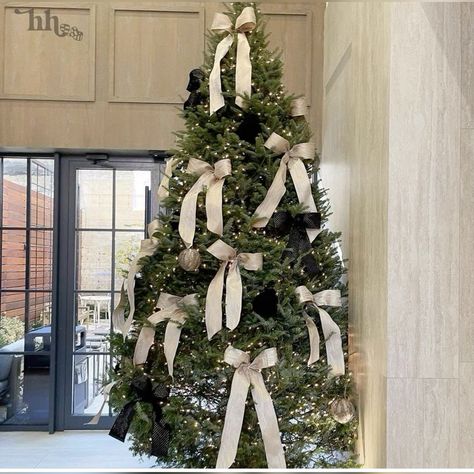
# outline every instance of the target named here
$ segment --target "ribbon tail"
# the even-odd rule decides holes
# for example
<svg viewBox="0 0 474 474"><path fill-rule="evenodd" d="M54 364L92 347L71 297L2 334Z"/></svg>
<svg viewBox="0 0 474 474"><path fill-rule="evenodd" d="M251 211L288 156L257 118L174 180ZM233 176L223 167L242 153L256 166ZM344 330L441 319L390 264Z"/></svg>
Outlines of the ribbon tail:
<svg viewBox="0 0 474 474"><path fill-rule="evenodd" d="M205 316L207 332L209 340L218 332L222 329L222 301L224 278L227 262L223 262L208 288L206 299L205 312Z"/></svg>
<svg viewBox="0 0 474 474"><path fill-rule="evenodd" d="M242 306L242 283L238 261L236 259L232 264L229 270L226 282L226 296L225 300L226 314L226 327L232 331L239 325Z"/></svg>
<svg viewBox="0 0 474 474"><path fill-rule="evenodd" d="M250 46L247 37L245 33L238 33L237 45L236 66L235 85L236 83L236 97L235 102L239 107L244 108L245 100L242 96L246 96L250 97L251 93L251 87L252 65L250 59Z"/></svg>
<svg viewBox="0 0 474 474"><path fill-rule="evenodd" d="M290 173L298 198L299 202L305 206L304 212L317 212L317 208L313 197L311 185L305 165L301 159L295 159L289 168ZM311 229L307 228L306 231L311 244L321 231L320 229Z"/></svg>
<svg viewBox="0 0 474 474"><path fill-rule="evenodd" d="M233 35L229 34L217 44L213 67L209 77L209 101L210 99L209 112L211 115L225 105L224 97L222 93L221 76L221 60L225 57L233 42Z"/></svg>
<svg viewBox="0 0 474 474"><path fill-rule="evenodd" d="M281 442L279 426L272 399L265 386L262 374L258 372L252 372L251 377L252 386L251 391L255 403L255 407L264 445L267 462L269 469L286 469L286 464L283 447Z"/></svg>
<svg viewBox="0 0 474 474"><path fill-rule="evenodd" d="M327 360L328 364L331 368L331 376L344 375L345 371L344 355L343 353L341 333L339 328L327 312L323 309L318 307L322 328L325 339L325 343L327 355Z"/></svg>
<svg viewBox="0 0 474 474"><path fill-rule="evenodd" d="M289 240L289 247L292 248L295 253L295 257L298 255L305 254L311 250L311 243L309 237L307 233L308 228L306 227L303 228L294 226L290 233ZM320 272L316 261L313 255L307 254L300 258L308 274L313 277L319 275Z"/></svg>
<svg viewBox="0 0 474 474"><path fill-rule="evenodd" d="M129 303L129 314L124 324L122 333L124 338L127 336L133 321L133 318L135 310L135 300L134 296L135 280L135 274L129 274L127 277L127 286L126 290Z"/></svg>
<svg viewBox="0 0 474 474"><path fill-rule="evenodd" d="M124 317L126 305L125 284L123 281L121 288L120 297L119 301L112 314L112 320L113 328L117 329L123 333L124 328L125 324L125 317ZM125 338L125 333L124 336Z"/></svg>
<svg viewBox="0 0 474 474"><path fill-rule="evenodd" d="M196 221L196 211L198 195L203 190L205 183L208 178L208 173L203 173L198 179L191 188L183 199L180 214L178 231L187 248L192 246L195 233Z"/></svg>
<svg viewBox="0 0 474 474"><path fill-rule="evenodd" d="M222 199L224 180L220 179L210 185L206 194L206 204L207 226L208 230L222 237L223 231Z"/></svg>
<svg viewBox="0 0 474 474"><path fill-rule="evenodd" d="M231 387L231 390L227 406L223 431L221 436L221 440L216 467L218 469L227 469L234 463L240 437L243 421L248 390L250 384L248 378L237 369L234 374Z"/></svg>
<svg viewBox="0 0 474 474"><path fill-rule="evenodd" d="M173 377L173 365L180 339L181 330L181 326L172 321L169 321L166 327L164 339L164 352L168 367L169 376Z"/></svg>
<svg viewBox="0 0 474 474"><path fill-rule="evenodd" d="M102 414L102 412L109 399L110 392L113 387L117 382L116 383L115 381L108 384L104 387L103 395L104 397L103 402L101 406L96 414L89 422L85 423L87 425L97 425Z"/></svg>
<svg viewBox="0 0 474 474"><path fill-rule="evenodd" d="M157 457L166 456L168 453L169 442L170 436L170 429L161 417L156 416L153 422L152 431L152 442L150 454Z"/></svg>
<svg viewBox="0 0 474 474"><path fill-rule="evenodd" d="M115 421L109 433L110 436L122 442L124 442L129 429L131 423L135 413L135 409L136 401L134 400L125 405L122 409Z"/></svg>
<svg viewBox="0 0 474 474"><path fill-rule="evenodd" d="M167 162L165 167L164 174L158 189L157 194L158 200L161 201L165 198L169 196L169 184L170 178L175 167L178 161L176 158L170 158Z"/></svg>
<svg viewBox="0 0 474 474"><path fill-rule="evenodd" d="M140 365L145 363L147 359L149 351L154 342L155 332L154 328L146 326L142 326L141 330L135 346L135 350L133 358L133 365Z"/></svg>
<svg viewBox="0 0 474 474"><path fill-rule="evenodd" d="M319 360L320 354L319 349L320 339L317 327L314 321L310 318L306 312L304 312L304 319L307 327L310 345L310 355L307 363L309 367L310 365Z"/></svg>
<svg viewBox="0 0 474 474"><path fill-rule="evenodd" d="M277 208L280 201L286 192L285 181L286 183L287 169L287 165L285 159L282 157L279 168L269 189L262 203L257 208L254 215L258 220L252 225L257 228L261 228L266 227L271 217Z"/></svg>

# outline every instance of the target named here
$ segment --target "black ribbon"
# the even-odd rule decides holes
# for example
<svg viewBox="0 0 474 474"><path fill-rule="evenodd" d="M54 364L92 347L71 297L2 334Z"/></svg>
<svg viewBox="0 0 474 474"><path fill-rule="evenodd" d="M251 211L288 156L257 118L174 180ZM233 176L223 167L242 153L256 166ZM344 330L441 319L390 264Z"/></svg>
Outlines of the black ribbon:
<svg viewBox="0 0 474 474"><path fill-rule="evenodd" d="M131 386L134 396L132 400L125 404L114 423L109 433L109 435L118 440L124 442L126 436L135 413L136 405L139 402L151 403L153 410L152 443L150 454L154 456L166 456L168 452L170 433L170 426L164 422L162 408L162 404L167 402L169 395L169 390L164 384L153 384L147 375L141 375L134 378L131 383Z"/></svg>
<svg viewBox="0 0 474 474"><path fill-rule="evenodd" d="M202 94L199 91L201 83L204 78L204 74L202 70L198 69L193 69L189 75L189 81L187 87L187 91L191 92L188 98L185 102L183 108L185 110L189 108L193 108L201 104L203 100Z"/></svg>
<svg viewBox="0 0 474 474"><path fill-rule="evenodd" d="M307 234L306 229L319 229L321 225L321 214L315 212L307 213L303 213L292 216L290 212L286 211L279 211L274 214L272 225L273 229L279 234L289 234L289 238L287 247L282 254L283 258L289 258L292 262L301 254L309 252L312 248L311 243ZM307 272L312 276L316 276L320 273L317 263L312 255L304 255L301 260Z"/></svg>

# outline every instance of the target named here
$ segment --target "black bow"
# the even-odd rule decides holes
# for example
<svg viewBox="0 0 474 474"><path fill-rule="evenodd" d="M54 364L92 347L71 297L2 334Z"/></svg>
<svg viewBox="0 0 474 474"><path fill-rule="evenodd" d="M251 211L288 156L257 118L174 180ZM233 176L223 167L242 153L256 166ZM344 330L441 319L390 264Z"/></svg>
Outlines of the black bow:
<svg viewBox="0 0 474 474"><path fill-rule="evenodd" d="M237 128L235 133L238 135L241 140L244 140L251 144L256 144L256 138L261 132L261 121L260 117L253 113L246 113L242 121Z"/></svg>
<svg viewBox="0 0 474 474"><path fill-rule="evenodd" d="M186 90L190 92L189 98L185 102L183 106L185 110L189 108L195 107L201 104L203 99L202 95L199 91L201 83L204 78L204 74L202 70L198 69L193 69L189 75L189 82Z"/></svg>
<svg viewBox="0 0 474 474"><path fill-rule="evenodd" d="M253 310L262 317L267 318L276 317L277 313L278 298L276 292L274 288L267 287L253 299Z"/></svg>
<svg viewBox="0 0 474 474"><path fill-rule="evenodd" d="M153 408L152 444L150 454L154 456L166 456L168 452L170 433L170 426L163 421L162 404L168 401L169 394L169 390L164 384L153 384L147 375L139 375L132 380L131 387L134 394L134 398L125 404L114 423L109 433L109 435L120 441L124 442L126 436L135 413L136 402L141 402L150 403Z"/></svg>
<svg viewBox="0 0 474 474"><path fill-rule="evenodd" d="M306 229L319 229L321 225L321 214L316 212L307 213L303 213L292 216L290 212L286 211L279 211L274 214L272 226L278 234L289 234L289 238L287 247L282 254L283 258L288 258L292 261L296 259L300 254L309 252L312 248L311 243L307 234ZM319 269L317 263L312 255L303 255L302 262L310 276L315 276L319 274Z"/></svg>

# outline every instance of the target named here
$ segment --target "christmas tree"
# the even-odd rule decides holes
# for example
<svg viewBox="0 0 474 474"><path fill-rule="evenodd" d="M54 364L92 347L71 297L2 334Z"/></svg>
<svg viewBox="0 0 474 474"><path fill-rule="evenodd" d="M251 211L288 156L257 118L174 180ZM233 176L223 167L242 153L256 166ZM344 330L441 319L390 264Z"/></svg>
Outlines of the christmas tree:
<svg viewBox="0 0 474 474"><path fill-rule="evenodd" d="M183 113L185 131L177 134L177 149L172 152L159 193L162 212L150 227L150 238L143 242L140 254L135 258L113 319L116 330L111 341L113 355L118 362L111 374L110 402L119 415L110 435L122 440L130 433L135 454L156 455L161 466L192 468L330 467L353 466L356 425L351 401L351 379L347 369L347 307L343 302L347 291L341 280L345 272L337 247L339 235L324 228L330 212L326 195L316 179L318 162L304 114L306 108L302 100L288 94L282 84L282 64L277 53L269 51L263 16L253 3L230 3L225 14L217 14L208 39L208 49L202 70L193 71L188 90L192 91Z"/></svg>

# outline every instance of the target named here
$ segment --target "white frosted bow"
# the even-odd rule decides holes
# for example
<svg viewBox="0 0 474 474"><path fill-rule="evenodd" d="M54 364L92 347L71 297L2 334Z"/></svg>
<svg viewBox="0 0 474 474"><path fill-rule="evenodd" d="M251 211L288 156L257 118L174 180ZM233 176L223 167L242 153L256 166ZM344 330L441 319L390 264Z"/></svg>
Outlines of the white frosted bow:
<svg viewBox="0 0 474 474"><path fill-rule="evenodd" d="M242 304L242 284L240 270L239 266L243 266L246 270L255 271L262 269L263 265L263 257L261 253L242 253L238 254L237 251L225 243L221 240L218 240L206 250L212 255L222 261L218 271L209 285L206 298L205 318L208 337L210 339L218 332L222 329L222 299L224 284L225 272L228 267L228 273L226 281L226 294L225 298L226 318L226 327L232 330L238 326L240 319Z"/></svg>
<svg viewBox="0 0 474 474"><path fill-rule="evenodd" d="M222 196L225 177L231 174L231 163L230 159L223 159L216 162L214 166L201 160L195 158L191 158L188 164L187 172L200 176L183 199L181 209L179 223L179 234L188 249L192 246L195 233L196 219L196 210L198 195L206 189L206 205L207 227L210 231L220 236L223 232Z"/></svg>
<svg viewBox="0 0 474 474"><path fill-rule="evenodd" d="M284 154L280 162L279 168L269 189L262 203L259 205L254 214L257 219L253 226L257 228L262 228L266 226L279 204L286 191L286 185L287 171L289 171L298 197L299 202L305 206L305 212L317 212L316 205L312 194L311 183L305 166L302 160L314 160L315 150L314 144L310 142L297 144L290 148L290 144L286 139L275 133L272 134L265 143L266 147L279 154ZM311 243L319 233L321 229L306 229L306 230Z"/></svg>
<svg viewBox="0 0 474 474"><path fill-rule="evenodd" d="M161 201L169 196L169 182L173 172L177 165L179 161L177 158L172 157L167 160L164 172L163 177L159 186L157 193L158 200Z"/></svg>
<svg viewBox="0 0 474 474"><path fill-rule="evenodd" d="M216 468L227 469L233 464L237 451L244 415L248 390L250 386L264 445L268 468L281 469L286 468L284 452L280 437L278 422L271 397L265 386L261 370L275 365L278 360L276 349L274 348L264 350L250 363L250 355L229 345L224 354L224 361L236 369L233 378L226 413Z"/></svg>
<svg viewBox="0 0 474 474"><path fill-rule="evenodd" d="M134 291L136 274L140 271L142 265L138 262L144 257L153 255L158 245L158 239L154 237L154 233L160 228L160 223L156 218L148 226L148 232L149 238L141 241L139 251L135 258L131 262L126 280L122 284L120 299L118 304L114 310L112 316L114 329L121 331L125 340L133 321L135 309L135 300ZM126 320L124 316L128 298L129 314Z"/></svg>
<svg viewBox="0 0 474 474"><path fill-rule="evenodd" d="M341 335L340 329L327 312L319 306L324 306L341 307L341 296L339 290L326 290L313 294L304 286L299 286L296 290L297 296L301 304L309 304L313 306L318 310L325 341L328 365L331 367L331 376L342 375L345 373L345 366ZM310 342L310 356L308 360L308 366L320 359L319 344L320 340L316 324L314 322L304 310L303 312L304 318L308 330Z"/></svg>
<svg viewBox="0 0 474 474"><path fill-rule="evenodd" d="M184 306L198 305L197 294L192 294L182 297L180 297L165 293L161 293L156 306L161 310L149 316L148 321L154 325L164 321L168 321L166 328L164 339L164 352L168 367L169 376L173 377L173 364L179 343L182 326L186 320L187 316ZM133 360L134 366L146 363L150 347L154 344L155 329L153 327L143 326L140 333L135 347L135 351Z"/></svg>
<svg viewBox="0 0 474 474"><path fill-rule="evenodd" d="M250 47L246 33L252 31L256 26L256 19L253 7L245 7L236 19L235 30L237 34L236 71L235 78L236 95L235 103L240 107L244 107L244 99L239 95L251 95L251 85L252 67L250 59ZM234 40L234 28L228 16L221 13L216 13L212 22L211 30L221 33L229 33L226 37L220 41L216 48L213 67L209 77L210 115L224 106L224 98L222 93L221 74L221 62L228 52Z"/></svg>

